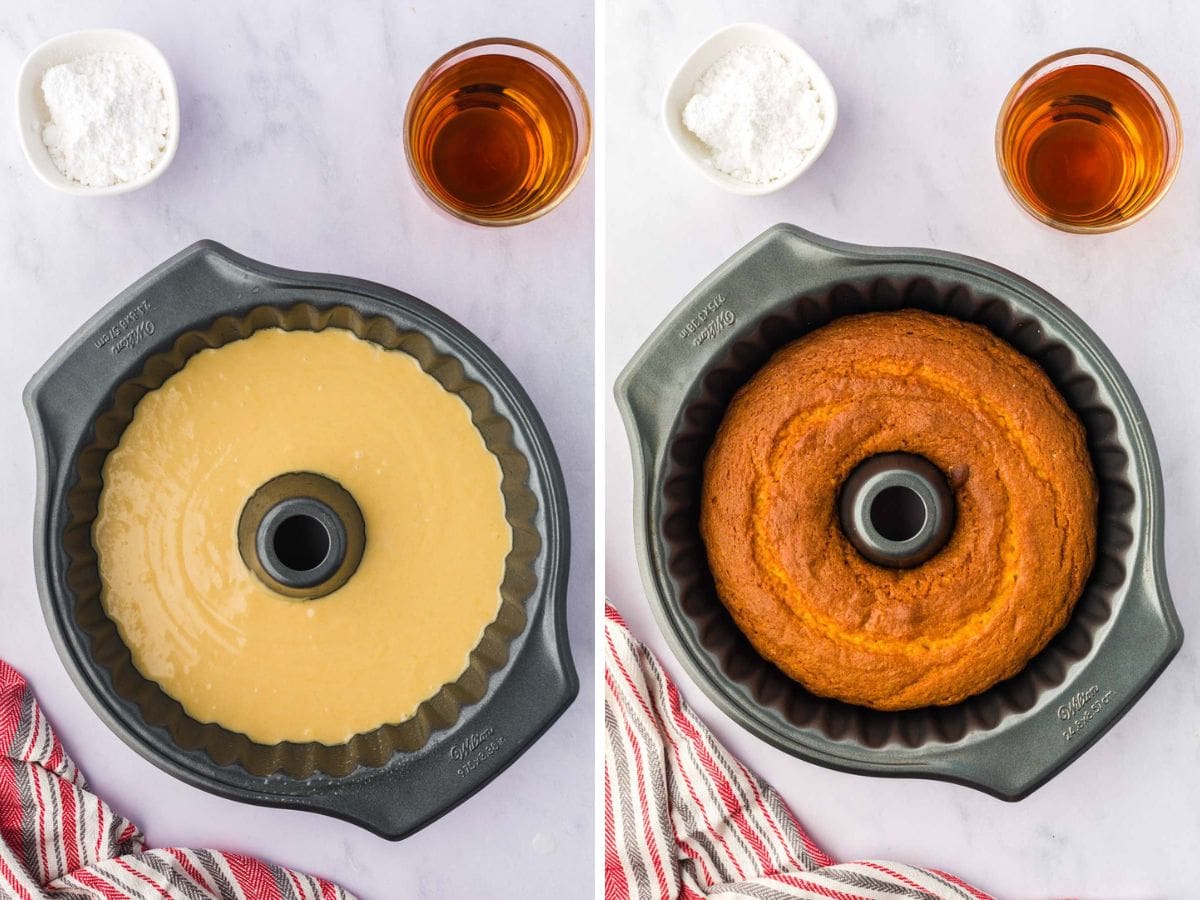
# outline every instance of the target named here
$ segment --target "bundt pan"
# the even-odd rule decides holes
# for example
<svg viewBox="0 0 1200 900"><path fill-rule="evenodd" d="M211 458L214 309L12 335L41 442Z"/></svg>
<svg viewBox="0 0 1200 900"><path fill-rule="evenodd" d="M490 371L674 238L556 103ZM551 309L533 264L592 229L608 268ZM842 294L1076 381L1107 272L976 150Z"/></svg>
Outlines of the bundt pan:
<svg viewBox="0 0 1200 900"><path fill-rule="evenodd" d="M57 648L78 687L110 728L147 759L186 782L220 795L253 803L311 810L347 819L391 840L407 836L463 801L511 764L567 708L579 689L567 642L565 608L569 541L567 503L561 471L550 439L528 396L500 360L463 326L417 299L389 288L354 279L289 271L263 265L205 240L167 261L113 300L60 348L31 381L24 395L39 460L34 557L44 613ZM498 617L486 630L463 675L422 704L411 719L356 736L344 745L284 743L269 746L187 716L181 705L140 674L100 601L100 582L91 537L105 455L117 444L138 400L183 367L192 355L268 327L316 330L338 326L383 346L411 353L428 373L465 401L487 445L500 461L506 514L513 531ZM338 545L349 555L362 552L362 514L336 483L307 472L267 483L248 505L296 505L340 528ZM329 575L330 585L291 584L288 569L264 556L259 562L302 597L333 590L350 563ZM253 532L242 545L243 559L256 552ZM266 529L272 516L259 509L255 522Z"/></svg>
<svg viewBox="0 0 1200 900"><path fill-rule="evenodd" d="M714 702L745 728L792 755L836 769L878 775L936 778L968 785L1007 800L1019 800L1047 781L1101 736L1145 691L1182 645L1182 631L1169 596L1163 561L1163 485L1149 424L1129 382L1110 352L1076 315L1036 286L991 264L939 251L871 248L833 241L781 224L749 243L690 294L644 344L617 380L616 395L629 434L635 471L635 529L643 578L660 626L683 664ZM1100 488L1097 563L1067 626L1019 674L958 705L883 713L815 696L759 656L718 601L698 528L702 465L729 400L776 349L840 315L912 307L980 323L1041 364L1083 422Z"/></svg>

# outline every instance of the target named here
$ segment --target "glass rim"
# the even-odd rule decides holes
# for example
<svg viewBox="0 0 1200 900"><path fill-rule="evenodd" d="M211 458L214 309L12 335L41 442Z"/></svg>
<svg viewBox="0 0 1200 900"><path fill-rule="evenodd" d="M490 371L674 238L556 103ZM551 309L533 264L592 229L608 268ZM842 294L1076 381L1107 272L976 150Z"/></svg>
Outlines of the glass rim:
<svg viewBox="0 0 1200 900"><path fill-rule="evenodd" d="M994 140L997 165L1006 188L1018 205L1036 219L1061 231L1080 234L1097 234L1115 231L1137 222L1154 209L1168 192L1176 177L1182 156L1183 134L1179 111L1170 92L1158 76L1140 61L1122 52L1098 47L1076 47L1051 54L1032 65L1018 78L1004 99L997 117ZM1115 222L1093 225L1080 225L1061 221L1045 214L1032 206L1015 186L1004 163L1003 147L1005 128L1015 102L1035 79L1056 64L1068 59L1098 56L1123 63L1148 82L1158 96L1148 91L1151 100L1162 115L1167 127L1168 164L1162 181L1152 198L1133 215ZM1122 71L1109 64L1114 71Z"/></svg>
<svg viewBox="0 0 1200 900"><path fill-rule="evenodd" d="M487 37L473 40L446 51L430 64L418 78L409 96L403 123L403 140L406 160L412 177L422 192L440 209L461 220L488 227L504 227L526 223L547 214L557 207L571 194L582 178L590 158L593 141L591 110L585 91L571 69L554 54L536 44L515 38ZM543 206L518 216L499 218L484 218L452 207L433 192L416 167L410 138L414 106L435 75L450 62L485 47L514 48L526 51L538 60L550 64L539 66L547 75L565 84L568 102L576 101L580 115L577 129L580 140L570 176L553 198Z"/></svg>

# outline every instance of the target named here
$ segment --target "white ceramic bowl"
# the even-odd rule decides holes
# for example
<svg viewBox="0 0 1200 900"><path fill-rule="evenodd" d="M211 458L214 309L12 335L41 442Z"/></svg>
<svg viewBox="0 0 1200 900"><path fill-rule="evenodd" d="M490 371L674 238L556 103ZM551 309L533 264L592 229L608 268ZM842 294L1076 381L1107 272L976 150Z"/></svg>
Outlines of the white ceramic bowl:
<svg viewBox="0 0 1200 900"><path fill-rule="evenodd" d="M745 195L765 195L781 189L789 184L815 162L829 142L835 128L837 116L837 100L831 82L813 59L792 40L774 28L754 23L740 23L721 29L699 45L684 62L672 80L664 97L662 115L669 137L680 153L711 181L732 192ZM787 175L763 184L753 184L735 178L715 168L710 162L710 150L683 124L683 111L701 75L722 56L737 47L747 45L767 46L778 51L808 74L819 96L825 115L824 131L804 161Z"/></svg>
<svg viewBox="0 0 1200 900"><path fill-rule="evenodd" d="M98 29L73 32L57 36L37 47L25 60L18 75L16 104L17 126L25 156L39 177L50 186L69 194L95 196L120 194L142 187L158 178L170 165L178 147L180 128L179 96L173 73L163 54L146 39L132 32L114 29ZM86 186L69 179L58 170L42 140L41 133L49 118L41 86L43 75L50 68L88 54L99 52L121 52L135 54L153 68L161 80L169 109L170 122L164 155L145 176L136 180L103 187Z"/></svg>

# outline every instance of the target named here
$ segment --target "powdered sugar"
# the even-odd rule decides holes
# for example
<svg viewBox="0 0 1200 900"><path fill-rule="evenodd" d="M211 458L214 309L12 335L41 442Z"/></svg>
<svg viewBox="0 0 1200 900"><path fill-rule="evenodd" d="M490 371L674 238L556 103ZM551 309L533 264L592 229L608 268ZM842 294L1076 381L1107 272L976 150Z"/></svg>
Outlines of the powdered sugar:
<svg viewBox="0 0 1200 900"><path fill-rule="evenodd" d="M789 175L810 156L825 131L825 115L820 95L807 71L774 48L756 45L737 46L716 60L700 77L683 112L684 125L710 149L710 163L720 171L750 184L764 184Z"/></svg>
<svg viewBox="0 0 1200 900"><path fill-rule="evenodd" d="M56 167L67 178L87 186L102 187L141 179L164 157L170 125L170 111L161 80L152 67L132 53L102 52L89 54L46 70L41 85L50 120L43 128L42 139Z"/></svg>

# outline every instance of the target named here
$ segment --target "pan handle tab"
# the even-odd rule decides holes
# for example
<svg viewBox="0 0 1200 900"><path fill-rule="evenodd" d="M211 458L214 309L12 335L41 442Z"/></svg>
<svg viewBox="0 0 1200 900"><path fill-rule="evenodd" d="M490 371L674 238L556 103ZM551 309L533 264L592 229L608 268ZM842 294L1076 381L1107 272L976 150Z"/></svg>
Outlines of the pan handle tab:
<svg viewBox="0 0 1200 900"><path fill-rule="evenodd" d="M1183 633L1172 604L1166 582L1147 559L1114 610L1111 628L1101 637L1103 652L1095 653L1040 703L1012 727L987 737L970 749L948 747L924 760L912 773L964 782L1007 801L1020 800L1054 777L1119 721L1165 669L1182 645Z"/></svg>
<svg viewBox="0 0 1200 900"><path fill-rule="evenodd" d="M783 310L815 285L844 276L864 248L827 239L792 225L778 224L759 235L703 281L669 315L640 348L616 380L614 393L635 449L635 457L644 456L647 462L658 457L679 413L705 373L736 349L737 343L766 315Z"/></svg>
<svg viewBox="0 0 1200 900"><path fill-rule="evenodd" d="M493 697L465 717L444 739L431 741L429 745L394 771L384 769L376 776L346 783L316 794L301 803L358 824L389 840L400 840L431 823L476 793L518 759L563 713L578 693L578 679L566 646L563 632L550 617L534 625L530 638L516 654Z"/></svg>
<svg viewBox="0 0 1200 900"><path fill-rule="evenodd" d="M118 295L75 332L30 380L23 395L30 419L50 448L68 449L70 433L77 428L81 414L101 409L114 387L141 373L151 355L168 350L175 335L214 318L229 301L225 280L218 269L239 266L247 279L260 277L242 265L249 262L216 242L205 240L193 244L159 266Z"/></svg>

